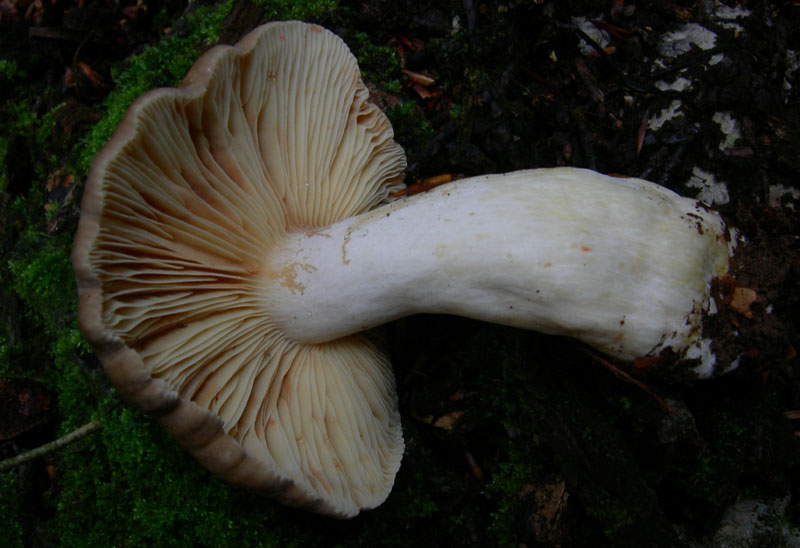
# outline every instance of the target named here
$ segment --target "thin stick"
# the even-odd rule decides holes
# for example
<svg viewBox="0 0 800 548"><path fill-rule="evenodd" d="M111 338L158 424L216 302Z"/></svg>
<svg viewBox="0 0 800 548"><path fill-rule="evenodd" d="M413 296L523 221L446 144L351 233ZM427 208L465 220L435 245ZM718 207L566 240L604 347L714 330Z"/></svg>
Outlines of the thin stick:
<svg viewBox="0 0 800 548"><path fill-rule="evenodd" d="M665 410L671 414L676 414L676 412L662 399L653 392L649 387L626 372L599 356L588 350L583 349L584 352L592 358L611 371L615 376L636 386L656 400Z"/></svg>
<svg viewBox="0 0 800 548"><path fill-rule="evenodd" d="M88 423L58 439L36 448L0 462L0 472L5 472L25 463L54 452L85 437L101 428L101 423L95 420Z"/></svg>

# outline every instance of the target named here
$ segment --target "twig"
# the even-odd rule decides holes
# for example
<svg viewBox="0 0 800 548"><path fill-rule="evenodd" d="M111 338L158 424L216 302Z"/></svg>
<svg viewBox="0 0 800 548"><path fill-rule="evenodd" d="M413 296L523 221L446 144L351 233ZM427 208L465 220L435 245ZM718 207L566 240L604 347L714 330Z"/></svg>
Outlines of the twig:
<svg viewBox="0 0 800 548"><path fill-rule="evenodd" d="M58 439L36 448L0 462L0 472L5 472L25 463L54 452L91 434L101 428L101 423L95 420L88 423Z"/></svg>
<svg viewBox="0 0 800 548"><path fill-rule="evenodd" d="M629 374L601 357L586 349L581 349L589 356L611 371L615 376L636 386L649 395L657 402L668 412L672 415L676 413L664 400L657 395L646 385L640 381L634 378Z"/></svg>

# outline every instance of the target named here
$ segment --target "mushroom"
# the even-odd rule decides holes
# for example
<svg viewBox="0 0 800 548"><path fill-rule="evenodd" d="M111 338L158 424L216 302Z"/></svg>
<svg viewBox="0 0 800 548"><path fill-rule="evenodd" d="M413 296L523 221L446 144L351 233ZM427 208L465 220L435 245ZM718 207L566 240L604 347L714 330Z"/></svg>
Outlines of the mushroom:
<svg viewBox="0 0 800 548"><path fill-rule="evenodd" d="M155 417L202 465L229 482L275 497L288 504L337 517L351 517L386 500L401 461L403 443L391 365L369 329L398 317L423 312L450 313L574 338L623 361L669 351L697 362L699 375L711 374L715 358L701 331L703 314L713 312L710 283L725 274L733 246L723 219L703 205L643 180L610 177L577 168L538 169L464 179L427 193L392 201L391 196L401 185L406 159L384 114L370 103L355 60L339 37L320 27L298 22L277 22L258 27L234 46L216 46L199 59L178 88L153 90L137 100L93 164L86 185L72 258L80 293L79 322L121 396Z"/></svg>
<svg viewBox="0 0 800 548"><path fill-rule="evenodd" d="M623 361L658 354L668 348L686 358L698 360L697 373L701 376L712 374L716 359L701 332L702 316L710 311L709 283L726 274L730 250L725 225L718 215L699 203L644 180L612 177L578 168L550 168L468 178L370 211L319 230L289 234L264 262L261 293L281 331L293 340L311 344L327 342L415 313L445 313L576 338Z"/></svg>

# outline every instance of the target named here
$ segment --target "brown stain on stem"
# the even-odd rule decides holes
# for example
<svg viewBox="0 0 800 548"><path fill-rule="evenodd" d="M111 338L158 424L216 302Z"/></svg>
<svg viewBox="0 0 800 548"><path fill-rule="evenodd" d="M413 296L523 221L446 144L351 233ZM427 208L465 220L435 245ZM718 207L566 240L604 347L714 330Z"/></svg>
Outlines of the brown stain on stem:
<svg viewBox="0 0 800 548"><path fill-rule="evenodd" d="M302 293L305 290L306 286L297 280L298 272L298 268L308 273L316 272L317 268L313 265L306 263L295 262L286 263L281 269L271 273L270 278L278 281L279 285L290 290L292 294Z"/></svg>

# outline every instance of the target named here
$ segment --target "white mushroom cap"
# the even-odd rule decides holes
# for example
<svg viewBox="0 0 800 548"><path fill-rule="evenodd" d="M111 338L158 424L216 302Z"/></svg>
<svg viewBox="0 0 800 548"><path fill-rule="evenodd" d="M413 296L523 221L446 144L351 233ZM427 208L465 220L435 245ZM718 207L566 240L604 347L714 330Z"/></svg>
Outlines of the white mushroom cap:
<svg viewBox="0 0 800 548"><path fill-rule="evenodd" d="M257 28L234 47L218 46L201 57L178 88L153 90L136 101L106 147L95 157L84 193L81 220L72 255L80 292L79 320L84 333L96 350L113 384L125 398L155 415L204 466L228 481L276 496L284 502L334 516L349 517L381 503L389 493L404 450L393 380L388 361L368 335L355 335L323 344L301 344L285 337L257 295L259 270L272 249L288 232L313 231L380 205L401 182L406 159L384 114L370 103L355 60L339 37L316 25L281 21Z"/></svg>

